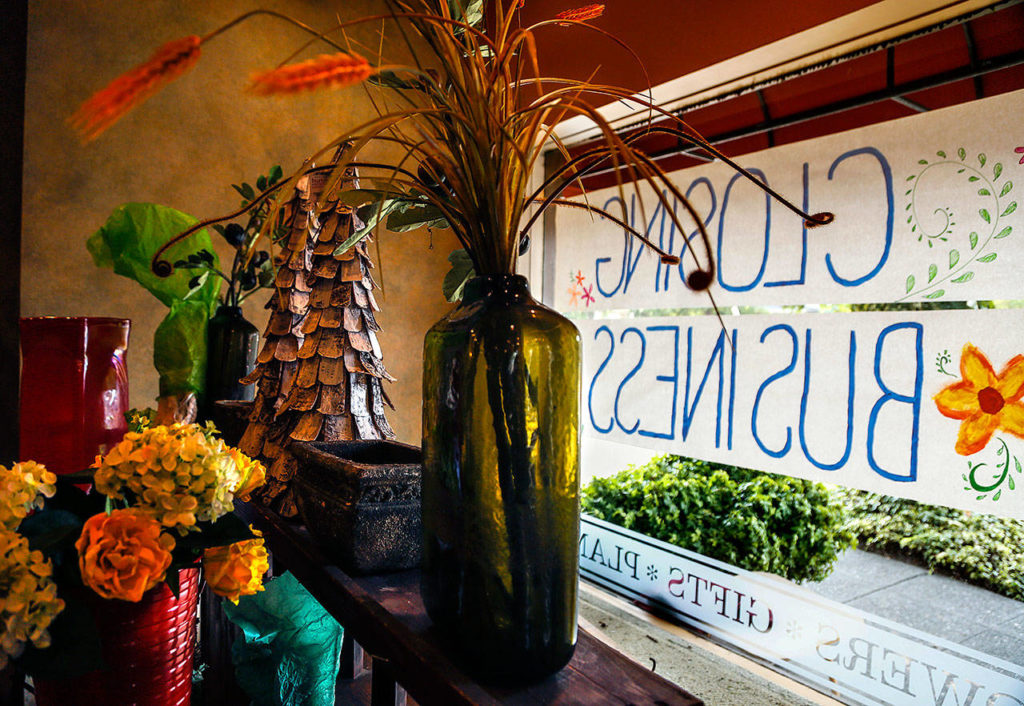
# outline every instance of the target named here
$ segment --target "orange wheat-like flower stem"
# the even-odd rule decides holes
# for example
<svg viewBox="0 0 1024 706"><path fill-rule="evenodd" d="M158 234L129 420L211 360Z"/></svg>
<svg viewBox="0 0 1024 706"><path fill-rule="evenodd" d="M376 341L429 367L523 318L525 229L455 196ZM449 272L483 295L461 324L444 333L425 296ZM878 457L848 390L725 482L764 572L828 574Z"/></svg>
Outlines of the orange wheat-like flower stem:
<svg viewBox="0 0 1024 706"><path fill-rule="evenodd" d="M310 60L254 74L248 90L259 95L276 95L289 94L328 87L340 87L363 82L376 71L366 59L357 54L340 52L332 55L323 55Z"/></svg>
<svg viewBox="0 0 1024 706"><path fill-rule="evenodd" d="M83 142L89 142L109 128L127 112L154 94L164 85L176 79L192 68L199 59L201 39L197 36L193 35L170 41L159 48L148 61L121 75L91 97L69 118L69 122Z"/></svg>
<svg viewBox="0 0 1024 706"><path fill-rule="evenodd" d="M605 7L603 4L592 4L574 9L562 11L555 16L555 19L560 20L577 21L581 22L597 18L603 14Z"/></svg>

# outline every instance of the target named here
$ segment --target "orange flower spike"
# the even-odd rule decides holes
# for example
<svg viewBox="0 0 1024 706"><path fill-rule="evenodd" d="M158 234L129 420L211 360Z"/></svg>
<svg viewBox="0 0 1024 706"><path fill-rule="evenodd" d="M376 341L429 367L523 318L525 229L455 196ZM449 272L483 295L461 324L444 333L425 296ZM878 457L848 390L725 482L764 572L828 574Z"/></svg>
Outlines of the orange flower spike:
<svg viewBox="0 0 1024 706"><path fill-rule="evenodd" d="M123 74L91 97L70 117L69 122L79 135L82 142L88 142L99 136L130 110L154 94L165 85L181 76L195 65L200 55L200 37L192 35L169 42L160 47L148 61Z"/></svg>
<svg viewBox="0 0 1024 706"><path fill-rule="evenodd" d="M1008 362L1001 372L997 374L985 355L971 343L964 346L960 361L961 380L946 387L933 397L939 413L947 417L962 420L955 448L960 455L970 455L983 449L998 428L1016 436L1024 438L1024 403L1020 402L1024 394L1024 355L1017 355Z"/></svg>
<svg viewBox="0 0 1024 706"><path fill-rule="evenodd" d="M604 13L605 5L601 4L593 4L574 9L562 11L555 16L555 20L562 20L582 22L600 17Z"/></svg>
<svg viewBox="0 0 1024 706"><path fill-rule="evenodd" d="M363 82L373 74L374 70L367 60L357 54L338 53L333 55L325 55L300 63L288 65L253 75L249 90L259 95L273 95L288 94L328 87L336 88Z"/></svg>

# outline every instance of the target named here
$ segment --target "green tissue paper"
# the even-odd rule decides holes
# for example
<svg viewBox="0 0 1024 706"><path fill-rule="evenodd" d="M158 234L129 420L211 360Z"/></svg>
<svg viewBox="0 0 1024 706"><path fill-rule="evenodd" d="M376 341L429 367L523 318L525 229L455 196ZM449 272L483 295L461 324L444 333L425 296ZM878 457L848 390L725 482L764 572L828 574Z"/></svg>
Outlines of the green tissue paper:
<svg viewBox="0 0 1024 706"><path fill-rule="evenodd" d="M225 601L223 607L227 617L243 631L231 648L237 681L257 706L329 706L334 704L336 678L338 674L343 628L308 592L289 572L266 582L264 592L242 598L237 606Z"/></svg>

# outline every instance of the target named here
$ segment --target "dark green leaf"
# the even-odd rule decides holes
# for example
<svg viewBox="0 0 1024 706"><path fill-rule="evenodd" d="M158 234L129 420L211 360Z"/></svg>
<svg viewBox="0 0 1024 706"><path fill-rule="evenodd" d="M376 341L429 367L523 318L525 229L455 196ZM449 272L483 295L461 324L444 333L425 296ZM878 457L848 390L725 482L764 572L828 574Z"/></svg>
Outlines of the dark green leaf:
<svg viewBox="0 0 1024 706"><path fill-rule="evenodd" d="M437 207L427 204L422 205L416 205L406 208L398 207L389 214L385 226L390 232L406 232L423 227L446 228L448 224L441 212Z"/></svg>
<svg viewBox="0 0 1024 706"><path fill-rule="evenodd" d="M981 152L978 156L978 160L979 160L981 166L984 166L987 160L986 154L982 153Z"/></svg>
<svg viewBox="0 0 1024 706"><path fill-rule="evenodd" d="M978 190L978 195L982 196L986 196L991 195L991 193L987 188L983 188Z"/></svg>
<svg viewBox="0 0 1024 706"><path fill-rule="evenodd" d="M940 150L936 153L939 157L946 158L946 156L947 156L945 152L941 150Z"/></svg>
<svg viewBox="0 0 1024 706"><path fill-rule="evenodd" d="M166 572L165 580L175 599L179 598L180 588L179 573L174 568Z"/></svg>
<svg viewBox="0 0 1024 706"><path fill-rule="evenodd" d="M49 627L52 645L47 649L39 649L29 644L17 664L29 674L40 679L63 679L77 677L94 670L106 667L102 657L102 645L91 610L79 595L72 591L61 591L60 596L65 602L65 607Z"/></svg>
<svg viewBox="0 0 1024 706"><path fill-rule="evenodd" d="M448 260L452 267L445 276L443 283L443 292L448 301L453 302L461 300L464 287L467 281L475 275L473 263L467 252L463 249L458 249L449 254Z"/></svg>
<svg viewBox="0 0 1024 706"><path fill-rule="evenodd" d="M990 215L987 209L980 209L979 214L986 223L990 223L991 221Z"/></svg>
<svg viewBox="0 0 1024 706"><path fill-rule="evenodd" d="M976 176L973 175L968 178L969 183L970 182L976 182L980 180L980 178Z"/></svg>
<svg viewBox="0 0 1024 706"><path fill-rule="evenodd" d="M267 180L266 176L260 175L257 180L256 185L256 190L260 192L264 191L267 187Z"/></svg>
<svg viewBox="0 0 1024 706"><path fill-rule="evenodd" d="M68 510L54 509L47 508L46 512L38 512L24 519L18 528L18 532L28 540L30 549L42 551L45 555L64 547L70 547L79 536L83 523L83 519Z"/></svg>
<svg viewBox="0 0 1024 706"><path fill-rule="evenodd" d="M995 179L998 179L1001 174L1004 166L1000 163L996 163L993 169Z"/></svg>
<svg viewBox="0 0 1024 706"><path fill-rule="evenodd" d="M193 553L207 548L225 546L241 541L252 539L254 535L246 523L232 513L223 516L213 523L203 523L202 532L189 533L184 537L177 538L178 547Z"/></svg>

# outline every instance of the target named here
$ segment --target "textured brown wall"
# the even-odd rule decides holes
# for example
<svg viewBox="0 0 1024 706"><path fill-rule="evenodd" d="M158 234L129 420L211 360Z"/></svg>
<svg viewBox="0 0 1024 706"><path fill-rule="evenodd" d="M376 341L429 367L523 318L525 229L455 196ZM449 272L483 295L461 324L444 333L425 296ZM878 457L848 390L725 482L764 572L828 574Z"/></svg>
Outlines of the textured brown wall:
<svg viewBox="0 0 1024 706"><path fill-rule="evenodd" d="M83 100L121 72L146 59L157 45L187 34L204 34L255 4L241 1L161 0L126 2L34 0L29 7L22 250L22 315L81 315L129 317L134 322L128 362L133 406L152 405L158 389L152 361L152 335L167 310L136 283L94 266L83 244L118 204L133 201L163 203L201 218L224 213L238 205L230 183L251 180L277 162L288 172L319 147L372 114L361 90L331 91L284 99L253 98L242 90L251 71L276 65L305 40L303 33L270 18L258 17L203 46L204 55L192 72L170 85L89 146L81 147L64 122ZM455 240L447 233L435 233L429 250L425 233L384 234L376 277L383 273L380 320L385 364L399 381L387 388L398 410L388 415L401 440L419 443L421 347L424 331L449 308L439 290ZM317 28L329 27L338 11L348 18L370 13L379 7L371 0L348 0L343 3L285 0L260 5L287 13ZM262 331L266 318L261 294L247 301L246 314ZM376 48L375 27L366 27L350 35Z"/></svg>

